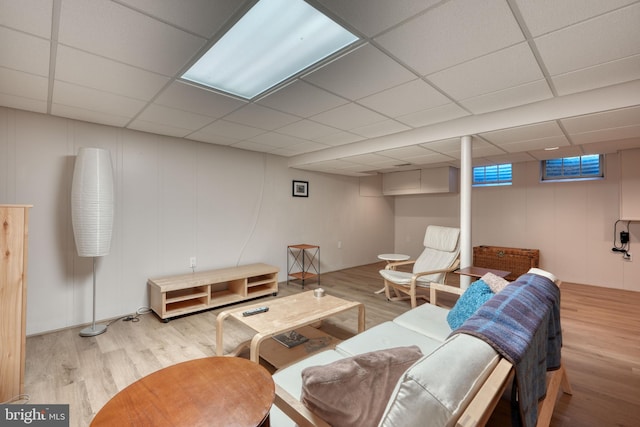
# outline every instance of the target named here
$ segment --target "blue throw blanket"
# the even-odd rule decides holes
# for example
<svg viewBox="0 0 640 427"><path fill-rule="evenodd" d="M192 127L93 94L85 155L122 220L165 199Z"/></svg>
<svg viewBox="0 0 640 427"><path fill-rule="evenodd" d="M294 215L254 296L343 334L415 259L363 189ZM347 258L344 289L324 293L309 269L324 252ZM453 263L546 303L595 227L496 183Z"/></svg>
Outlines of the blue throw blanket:
<svg viewBox="0 0 640 427"><path fill-rule="evenodd" d="M520 419L514 418L515 422L521 422L524 427L536 426L538 401L546 396L546 371L560 368L562 339L560 320L560 293L558 287L548 278L533 274L525 274L510 284L480 307L466 322L451 334L466 333L484 340L515 366L515 383L517 387Z"/></svg>

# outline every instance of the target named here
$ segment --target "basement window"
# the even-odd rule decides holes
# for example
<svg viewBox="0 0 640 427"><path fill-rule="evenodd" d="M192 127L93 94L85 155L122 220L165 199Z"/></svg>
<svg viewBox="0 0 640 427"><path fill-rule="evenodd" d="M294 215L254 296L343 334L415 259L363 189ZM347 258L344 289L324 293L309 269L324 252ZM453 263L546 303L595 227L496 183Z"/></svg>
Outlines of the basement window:
<svg viewBox="0 0 640 427"><path fill-rule="evenodd" d="M473 181L472 185L475 187L480 186L491 186L512 185L512 164L502 164L498 165L477 166L473 168Z"/></svg>
<svg viewBox="0 0 640 427"><path fill-rule="evenodd" d="M574 181L579 180L602 179L604 176L604 168L603 166L604 156L596 154L594 155L589 155L559 158L546 160L541 161L541 181Z"/></svg>

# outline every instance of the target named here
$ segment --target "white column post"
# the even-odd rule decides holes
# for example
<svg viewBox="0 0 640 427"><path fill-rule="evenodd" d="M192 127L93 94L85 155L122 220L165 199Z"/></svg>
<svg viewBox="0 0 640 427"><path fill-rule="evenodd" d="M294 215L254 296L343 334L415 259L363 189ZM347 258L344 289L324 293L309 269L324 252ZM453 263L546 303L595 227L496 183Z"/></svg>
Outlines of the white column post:
<svg viewBox="0 0 640 427"><path fill-rule="evenodd" d="M472 139L469 135L461 137L461 158L460 181L460 226L461 230L460 241L460 252L461 262L460 267L463 268L472 266L472 262L471 223L471 200L472 178ZM460 287L465 290L469 285L471 281L469 276L460 275Z"/></svg>

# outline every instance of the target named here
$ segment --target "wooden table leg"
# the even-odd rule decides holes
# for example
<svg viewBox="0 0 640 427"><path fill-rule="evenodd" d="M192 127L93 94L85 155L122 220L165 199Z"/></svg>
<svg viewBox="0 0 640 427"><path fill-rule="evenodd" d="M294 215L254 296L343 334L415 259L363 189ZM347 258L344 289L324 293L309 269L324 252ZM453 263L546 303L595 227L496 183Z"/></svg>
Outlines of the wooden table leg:
<svg viewBox="0 0 640 427"><path fill-rule="evenodd" d="M358 307L358 333L360 333L364 332L365 328L365 308L364 304L360 304Z"/></svg>
<svg viewBox="0 0 640 427"><path fill-rule="evenodd" d="M223 337L223 326L224 320L228 317L229 313L225 311L219 313L216 320L216 356L224 356Z"/></svg>
<svg viewBox="0 0 640 427"><path fill-rule="evenodd" d="M252 362L259 363L259 352L261 342L272 335L271 334L257 334L251 339L250 354L250 359Z"/></svg>

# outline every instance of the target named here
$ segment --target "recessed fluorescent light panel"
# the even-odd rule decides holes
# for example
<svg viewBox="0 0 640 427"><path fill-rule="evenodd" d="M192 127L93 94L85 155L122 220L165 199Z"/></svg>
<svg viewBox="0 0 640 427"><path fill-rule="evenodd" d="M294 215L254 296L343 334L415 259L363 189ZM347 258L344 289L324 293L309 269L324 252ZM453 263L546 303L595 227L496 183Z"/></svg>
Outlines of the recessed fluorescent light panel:
<svg viewBox="0 0 640 427"><path fill-rule="evenodd" d="M291 77L355 42L358 38L302 0L260 0L217 42L184 74L181 78L247 99L251 99Z"/></svg>

